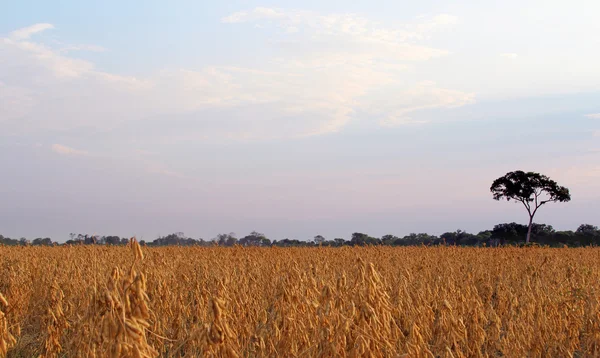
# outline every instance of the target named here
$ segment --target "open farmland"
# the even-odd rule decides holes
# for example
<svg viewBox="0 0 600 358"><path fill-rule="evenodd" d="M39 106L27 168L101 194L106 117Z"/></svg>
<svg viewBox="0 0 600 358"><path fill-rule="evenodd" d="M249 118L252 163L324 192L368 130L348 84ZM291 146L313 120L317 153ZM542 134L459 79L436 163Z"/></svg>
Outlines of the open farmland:
<svg viewBox="0 0 600 358"><path fill-rule="evenodd" d="M251 357L263 356L300 357L324 356L425 357L540 357L599 356L600 349L600 249L407 247L281 248L200 248L188 247L140 248L135 241L128 247L84 246L37 247L0 247L0 306L0 356L19 357L45 356L148 357L212 356Z"/></svg>

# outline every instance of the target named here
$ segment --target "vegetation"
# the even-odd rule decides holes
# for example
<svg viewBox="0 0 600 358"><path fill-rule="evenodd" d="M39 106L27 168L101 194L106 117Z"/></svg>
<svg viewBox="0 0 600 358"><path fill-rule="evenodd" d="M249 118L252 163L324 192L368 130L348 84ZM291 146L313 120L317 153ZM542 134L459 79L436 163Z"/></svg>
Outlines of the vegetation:
<svg viewBox="0 0 600 358"><path fill-rule="evenodd" d="M40 246L0 246L0 293L0 356L21 357L43 356L120 357L206 357L307 356L329 357L396 356L419 357L496 357L505 356L568 357L598 356L600 352L600 265L598 248L561 249L535 248L386 247L379 246L331 248L183 247L142 248L133 239L128 246L73 245L56 247Z"/></svg>
<svg viewBox="0 0 600 358"><path fill-rule="evenodd" d="M380 237L375 237L362 233L354 233L349 240L341 238L328 239L321 235L316 235L313 240L284 239L276 240L271 240L261 233L255 231L239 239L234 233L220 234L212 240L196 239L191 238L180 232L160 237L150 242L140 241L143 246L235 246L258 246L265 247L269 246L286 247L324 246L331 247L375 245L398 246L441 245L474 246L482 246L495 247L501 245L522 245L528 231L528 226L515 223L503 223L495 226L491 230L487 230L474 234L459 230L444 233L438 236L424 233L418 234L414 233L400 237L391 234ZM581 225L574 231L557 231L550 225L532 223L530 237L538 244L556 247L600 246L600 229L596 226L588 224ZM107 236L98 236L79 234L71 234L72 239L66 241L65 245L125 245L129 244L129 239L113 235ZM49 238L37 238L31 241L25 238L13 239L0 235L0 245L43 246L58 245Z"/></svg>
<svg viewBox="0 0 600 358"><path fill-rule="evenodd" d="M558 184L546 176L538 173L530 172L517 171L510 172L494 181L490 189L495 200L505 199L508 201L513 201L522 203L528 212L529 218L528 230L526 237L526 243L530 243L530 240L534 217L540 207L549 202L567 202L571 200L569 189Z"/></svg>

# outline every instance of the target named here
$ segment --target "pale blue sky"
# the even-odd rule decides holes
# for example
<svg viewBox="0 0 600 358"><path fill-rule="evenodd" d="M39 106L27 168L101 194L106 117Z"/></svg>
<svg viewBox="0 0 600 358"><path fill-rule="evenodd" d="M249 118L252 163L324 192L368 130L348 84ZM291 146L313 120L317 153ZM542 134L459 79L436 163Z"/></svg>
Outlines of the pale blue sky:
<svg viewBox="0 0 600 358"><path fill-rule="evenodd" d="M525 211L515 204L492 201L489 186L496 177L515 169L541 171L572 190L573 202L545 207L536 219L562 229L575 229L580 223L600 224L600 65L600 4L596 1L488 1L352 2L323 0L298 2L270 1L127 1L13 1L0 7L0 234L16 237L50 236L62 242L70 232L129 235L150 239L176 231L207 239L230 230L242 235L257 229L272 238L347 237L356 230L375 235L427 232L435 234L459 228L475 232L509 221L525 222Z"/></svg>

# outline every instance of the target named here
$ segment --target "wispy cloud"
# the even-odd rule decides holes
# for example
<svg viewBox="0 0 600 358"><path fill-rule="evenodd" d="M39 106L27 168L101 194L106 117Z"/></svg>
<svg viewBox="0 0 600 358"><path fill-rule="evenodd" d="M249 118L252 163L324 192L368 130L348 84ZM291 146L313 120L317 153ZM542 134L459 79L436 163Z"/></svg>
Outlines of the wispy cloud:
<svg viewBox="0 0 600 358"><path fill-rule="evenodd" d="M594 113L590 114L586 114L585 117L595 119L600 119L600 113Z"/></svg>
<svg viewBox="0 0 600 358"><path fill-rule="evenodd" d="M238 24L249 22L279 29L281 35L290 37L289 42L285 42L286 49L294 58L281 58L281 65L287 72L300 73L311 78L306 87L314 87L315 98L301 105L288 108L292 110L327 108L332 118L307 134L317 134L334 132L344 127L356 110L364 111L376 107L375 103L365 97L372 91L388 87L391 92L401 92L405 96L401 102L387 97L382 102L398 104L389 109L393 118L405 118L401 121L390 119L382 121L381 125L389 126L393 122L405 122L406 114L428 108L448 108L474 102L474 94L436 88L435 84L431 84L425 89L418 84L408 87L399 87L401 75L396 72L405 70L409 67L403 63L415 63L447 55L449 51L418 45L419 41L429 38L438 31L459 24L459 18L448 14L421 17L414 23L385 27L379 23L354 14L319 14L306 11L256 8L235 13L222 19L223 23ZM302 93L290 94L289 98L301 98L307 95L304 87ZM448 101L448 93L458 97ZM425 121L421 119L413 119L412 123ZM305 36L294 35L298 31ZM423 102L414 106L413 102Z"/></svg>
<svg viewBox="0 0 600 358"><path fill-rule="evenodd" d="M74 148L59 144L53 144L51 147L52 151L61 155L76 156L86 156L90 154L86 151L80 150Z"/></svg>
<svg viewBox="0 0 600 358"><path fill-rule="evenodd" d="M441 14L433 16L422 16L414 23L398 25L394 27L386 27L377 22L355 14L347 13L321 14L308 11L278 9L258 7L252 10L242 11L234 13L221 19L222 23L237 24L249 22L258 23L262 27L271 24L278 28L284 33L293 34L302 30L312 34L313 38L319 38L336 37L336 43L342 41L342 45L349 42L364 47L367 43L371 46L375 45L382 49L386 48L385 55L395 53L405 59L415 58L419 59L446 55L447 51L417 46L408 42L427 39L437 31L458 24L458 17L448 14ZM408 56L410 52L419 52L420 54ZM372 53L377 53L375 48Z"/></svg>
<svg viewBox="0 0 600 358"><path fill-rule="evenodd" d="M11 32L7 38L0 39L0 49L9 56L5 61L18 61L21 67L34 67L38 72L34 74L39 76L39 70L43 69L51 71L53 75L57 77L68 78L78 77L93 70L94 66L91 62L62 55L60 51L54 50L47 45L37 42L33 42L29 40L32 35L55 27L51 24L45 24L37 24ZM2 72L0 69L0 76Z"/></svg>
<svg viewBox="0 0 600 358"><path fill-rule="evenodd" d="M512 59L516 59L518 56L518 54L516 53L503 53L499 55L502 57Z"/></svg>
<svg viewBox="0 0 600 358"><path fill-rule="evenodd" d="M379 101L374 104L373 112L385 117L380 122L381 126L389 127L429 123L436 120L428 118L414 119L410 117L411 113L424 110L449 108L455 108L470 104L475 103L475 94L441 88L439 88L434 81L422 81L410 89L398 94L397 104L391 105Z"/></svg>
<svg viewBox="0 0 600 358"><path fill-rule="evenodd" d="M44 31L50 29L54 29L54 25L47 23L39 23L23 28L14 31L10 33L10 38L17 40L24 40L28 39L33 35Z"/></svg>
<svg viewBox="0 0 600 358"><path fill-rule="evenodd" d="M403 77L421 62L448 55L449 51L420 44L441 29L449 28L459 23L458 18L447 14L422 17L410 23L388 26L354 14L322 14L306 11L257 8L234 13L221 20L229 26L244 26L248 23L274 27L276 38L263 44L273 47L274 56L264 61L265 66L208 66L197 69L163 69L145 77L128 76L99 70L93 62L75 57L73 50L100 51L104 49L93 45L69 45L56 41L52 44L28 40L34 34L52 28L52 24L39 24L15 31L0 40L0 50L3 55L0 78L10 78L26 91L12 102L21 104L11 117L21 116L36 124L36 129L75 128L83 126L95 128L118 128L130 121L143 121L147 118L162 122L165 128L173 118L183 117L188 123L186 132L158 131L162 136L172 138L223 138L233 140L249 140L303 137L341 131L352 119L389 118L380 125L405 122L408 117L413 122L436 120L419 118L418 111L430 108L450 108L473 103L473 94L439 87L433 82L424 87L418 79L407 80ZM54 88L51 95L45 92L45 88ZM18 74L8 68L20 68ZM388 113L381 113L382 106Z"/></svg>

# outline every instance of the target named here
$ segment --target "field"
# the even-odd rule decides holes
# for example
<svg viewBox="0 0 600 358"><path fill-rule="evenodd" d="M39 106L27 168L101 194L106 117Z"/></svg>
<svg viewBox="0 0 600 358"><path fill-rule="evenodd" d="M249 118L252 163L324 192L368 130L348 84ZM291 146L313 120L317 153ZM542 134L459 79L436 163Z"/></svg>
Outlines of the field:
<svg viewBox="0 0 600 358"><path fill-rule="evenodd" d="M407 247L281 248L201 248L187 247L141 248L135 242L127 247L83 246L40 247L0 247L0 331L0 356L19 357L47 356L146 357L216 356L245 357L365 357L584 357L600 355L600 249Z"/></svg>

